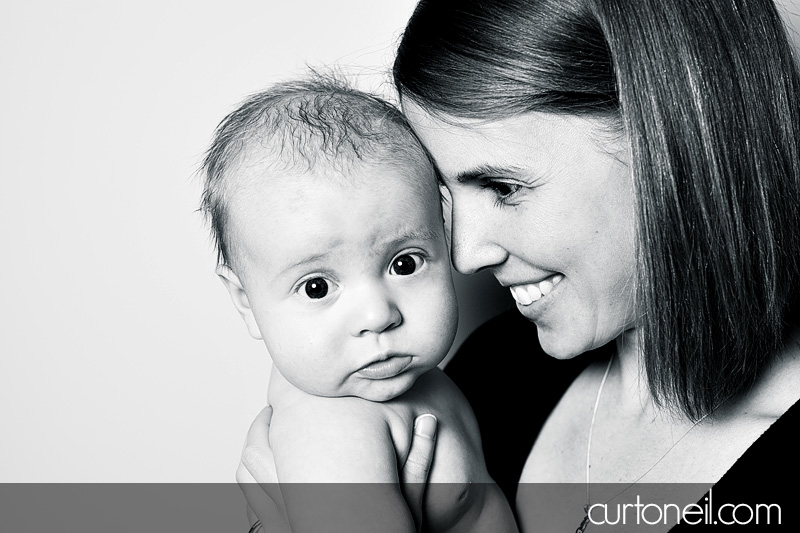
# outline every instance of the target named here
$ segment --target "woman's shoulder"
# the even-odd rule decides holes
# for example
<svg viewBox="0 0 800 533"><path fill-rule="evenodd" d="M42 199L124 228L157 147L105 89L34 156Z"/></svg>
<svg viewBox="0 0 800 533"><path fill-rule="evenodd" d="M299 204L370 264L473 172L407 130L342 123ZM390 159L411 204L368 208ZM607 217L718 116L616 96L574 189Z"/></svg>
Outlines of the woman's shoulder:
<svg viewBox="0 0 800 533"><path fill-rule="evenodd" d="M741 525L749 525L754 528L792 524L791 515L795 511L797 499L800 492L793 483L795 475L800 469L800 457L795 439L796 428L800 425L800 400L792 406L767 429L697 503L712 520L739 520ZM681 523L669 531L673 533L697 530L697 526ZM708 524L705 529L716 527Z"/></svg>
<svg viewBox="0 0 800 533"><path fill-rule="evenodd" d="M800 376L800 344L795 340L792 357L782 357L767 373L764 380L752 388L751 396L756 397L739 409L744 409L747 416L768 421L768 426L715 485L724 488L732 484L738 484L747 480L768 479L778 480L790 472L800 471L800 455L796 442L795 433L800 424L800 390L796 387Z"/></svg>
<svg viewBox="0 0 800 533"><path fill-rule="evenodd" d="M768 427L754 440L698 503L713 501L716 510L741 506L773 514L769 517L760 516L762 526L767 518L776 519L775 512L783 514L783 523L787 521L787 514L794 510L800 491L793 484L793 478L800 469L800 455L796 441L796 431L800 424L800 399L797 390L798 370L796 358L784 357L772 369L772 375L751 390L752 398L738 409L745 412L742 418L763 426L765 421L769 421ZM671 531L683 531L683 525ZM746 517L746 509L739 514Z"/></svg>

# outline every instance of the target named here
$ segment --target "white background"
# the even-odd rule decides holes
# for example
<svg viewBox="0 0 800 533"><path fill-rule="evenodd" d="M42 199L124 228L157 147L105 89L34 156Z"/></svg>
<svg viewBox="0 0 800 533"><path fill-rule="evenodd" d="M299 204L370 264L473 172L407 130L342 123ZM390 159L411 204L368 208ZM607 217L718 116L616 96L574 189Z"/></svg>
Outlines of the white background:
<svg viewBox="0 0 800 533"><path fill-rule="evenodd" d="M32 0L4 4L0 16L0 280L0 482L232 482L245 432L255 414L265 405L269 363L264 346L250 338L214 273L215 259L205 226L198 212L199 184L195 174L215 125L244 97L276 81L303 74L307 65L344 64L358 76L359 86L391 96L388 72L397 40L415 0L327 0L193 2L142 0L134 2ZM480 310L477 314L464 313L467 322L459 338L484 314L480 291L469 291L461 303ZM505 293L501 303L488 305L487 313L512 302ZM493 292L494 282L480 290Z"/></svg>
<svg viewBox="0 0 800 533"><path fill-rule="evenodd" d="M232 482L246 428L265 402L269 362L262 346L249 338L214 271L215 259L197 208L200 187L194 175L216 123L244 97L276 81L304 73L306 65L346 64L359 74L361 87L391 94L386 75L398 36L413 8L414 0L323 0L194 2L171 0L129 2L32 0L6 3L0 10L0 358L0 482ZM511 302L489 279L468 287L459 279L463 322L459 340L479 321Z"/></svg>

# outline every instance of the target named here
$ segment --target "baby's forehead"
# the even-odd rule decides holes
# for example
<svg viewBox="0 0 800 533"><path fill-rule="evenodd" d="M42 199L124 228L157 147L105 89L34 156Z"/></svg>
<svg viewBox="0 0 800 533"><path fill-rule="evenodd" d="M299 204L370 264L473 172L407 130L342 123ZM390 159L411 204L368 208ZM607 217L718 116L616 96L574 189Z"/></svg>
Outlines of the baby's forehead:
<svg viewBox="0 0 800 533"><path fill-rule="evenodd" d="M409 196L429 197L436 188L436 176L434 168L425 155L415 157L409 154L399 154L388 151L384 154L372 154L367 158L341 158L319 157L312 159L291 154L281 148L260 143L245 150L236 166L228 177L227 204L231 207L236 204L246 204L265 193L290 202L292 198L291 191L298 191L317 184L354 190L367 190L385 185L386 180L402 180L415 187L404 189Z"/></svg>
<svg viewBox="0 0 800 533"><path fill-rule="evenodd" d="M403 172L381 172L388 166L374 165L369 169L345 174L317 167L311 172L301 169L288 170L260 162L249 166L236 179L238 183L230 189L226 199L228 240L238 251L264 267L277 261L276 252L269 243L295 238L288 235L286 228L293 228L292 235L317 235L305 247L310 254L309 248L323 244L322 236L331 228L339 227L343 220L352 223L354 215L366 225L371 225L377 212L393 211L384 207L388 204L405 206L419 225L433 232L440 216L434 216L439 200L437 186L415 185L411 187L388 187L396 194L386 197L387 180L397 180L410 185L420 181L419 171ZM363 236L358 226L347 226L351 229L338 235L348 243ZM394 218L398 226L403 216ZM370 198L365 204L357 198Z"/></svg>
<svg viewBox="0 0 800 533"><path fill-rule="evenodd" d="M238 245L239 250L261 265L280 262L278 250L301 249L303 254L314 254L315 246L323 250L333 247L343 250L356 245L359 250L375 248L379 242L400 242L403 235L436 236L440 232L439 195L433 170L429 165L400 164L396 161L363 163L342 168L316 164L312 169L276 165L274 161L252 158L248 164L242 164L226 199L230 236Z"/></svg>

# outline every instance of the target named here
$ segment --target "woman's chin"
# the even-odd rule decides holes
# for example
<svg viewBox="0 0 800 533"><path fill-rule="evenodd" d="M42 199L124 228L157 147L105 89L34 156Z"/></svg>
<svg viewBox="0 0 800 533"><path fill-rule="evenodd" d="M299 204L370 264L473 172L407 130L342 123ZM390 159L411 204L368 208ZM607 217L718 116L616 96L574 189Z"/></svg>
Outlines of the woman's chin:
<svg viewBox="0 0 800 533"><path fill-rule="evenodd" d="M570 339L567 335L552 333L539 328L538 333L539 341L543 351L550 356L556 359L563 360L571 359L592 349L593 347L576 339Z"/></svg>

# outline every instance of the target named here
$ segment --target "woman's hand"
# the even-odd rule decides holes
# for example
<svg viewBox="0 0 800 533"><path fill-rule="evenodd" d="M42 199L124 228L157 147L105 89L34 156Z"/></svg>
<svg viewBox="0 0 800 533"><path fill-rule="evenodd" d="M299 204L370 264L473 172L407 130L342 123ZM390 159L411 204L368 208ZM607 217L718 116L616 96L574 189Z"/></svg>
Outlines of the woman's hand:
<svg viewBox="0 0 800 533"><path fill-rule="evenodd" d="M272 409L269 405L257 415L249 430L236 476L237 482L244 494L248 504L248 515L251 525L267 524L269 533L291 533L291 531L279 485L273 457L268 438ZM422 506L427 480L434 453L437 424L437 420L433 415L425 414L415 419L414 434L407 459L401 470L401 485L404 497L413 515L417 530L421 529L422 515Z"/></svg>
<svg viewBox="0 0 800 533"><path fill-rule="evenodd" d="M401 469L401 489L414 519L417 531L421 531L422 521L422 512L423 500L435 448L435 441L437 426L437 419L432 414L423 414L415 419L414 432L408 456Z"/></svg>
<svg viewBox="0 0 800 533"><path fill-rule="evenodd" d="M236 474L236 480L246 499L248 506L248 518L252 527L251 532L263 529L256 526L257 523L269 525L267 531L278 533L291 533L283 500L280 490L273 456L269 444L268 436L272 413L272 408L268 405L255 418L248 431L245 444Z"/></svg>

